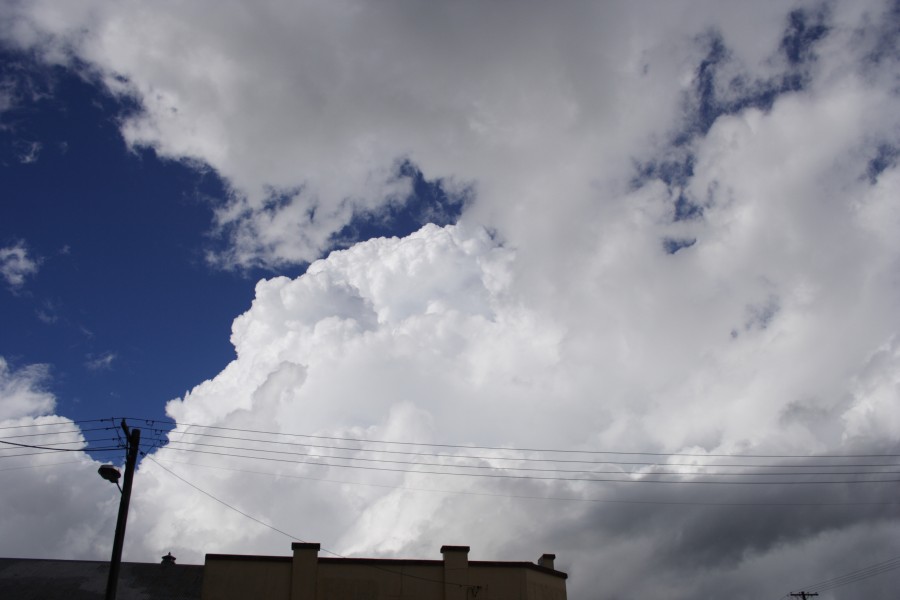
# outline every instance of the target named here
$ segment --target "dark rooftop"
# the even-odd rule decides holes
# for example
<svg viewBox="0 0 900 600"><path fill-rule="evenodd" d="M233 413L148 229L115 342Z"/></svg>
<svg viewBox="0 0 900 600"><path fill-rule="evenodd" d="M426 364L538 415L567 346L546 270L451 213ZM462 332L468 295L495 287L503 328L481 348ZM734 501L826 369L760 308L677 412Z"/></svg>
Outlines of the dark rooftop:
<svg viewBox="0 0 900 600"><path fill-rule="evenodd" d="M34 559L0 558L0 598L20 600L95 600L104 598L108 572L108 562ZM117 595L118 600L199 600L201 595L203 566L122 562Z"/></svg>

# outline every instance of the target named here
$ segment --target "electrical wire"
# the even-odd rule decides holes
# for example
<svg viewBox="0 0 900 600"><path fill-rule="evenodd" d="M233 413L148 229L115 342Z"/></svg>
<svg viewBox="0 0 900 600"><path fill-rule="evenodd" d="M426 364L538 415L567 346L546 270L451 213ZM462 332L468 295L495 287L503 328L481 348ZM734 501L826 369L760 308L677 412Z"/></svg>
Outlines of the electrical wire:
<svg viewBox="0 0 900 600"><path fill-rule="evenodd" d="M51 454L60 452L63 449L49 449L51 450L6 455L0 456L2 459L19 457L40 455L43 454ZM67 451L78 451L86 453L89 451L92 452L115 452L123 450L123 448L118 446L114 447L110 447L85 449L71 449Z"/></svg>
<svg viewBox="0 0 900 600"><path fill-rule="evenodd" d="M102 419L72 420L67 420L54 423L36 423L25 425L8 426L0 427L1 430L41 427L47 427L61 425L68 425L84 423L103 422L110 421L110 418L104 418Z"/></svg>
<svg viewBox="0 0 900 600"><path fill-rule="evenodd" d="M7 440L28 437L73 434L81 434L87 432L113 429L110 427L97 427L93 428L77 429L65 431L45 432L5 436L1 439Z"/></svg>
<svg viewBox="0 0 900 600"><path fill-rule="evenodd" d="M15 447L44 447L77 444L88 444L111 441L116 441L116 437L106 438L79 439L70 441L50 442L43 442L38 446L27 445L25 444L8 442L8 445ZM14 448L3 449L5 448L0 448L0 452L13 449ZM0 443L7 443L5 438L0 440ZM4 457L0 454L0 458Z"/></svg>
<svg viewBox="0 0 900 600"><path fill-rule="evenodd" d="M208 497L234 511L250 519L259 524L264 526L293 540L305 543L309 543L298 537L263 521L237 508L206 491L187 480L158 462L152 457L148 455L143 456L170 474ZM440 580L436 580L394 570L372 564L366 566L402 577L406 577L419 580L442 585L453 585L459 588L476 588L477 586L462 584ZM322 547L320 547L321 550L338 558L347 559L348 557Z"/></svg>
<svg viewBox="0 0 900 600"><path fill-rule="evenodd" d="M147 454L142 454L145 458L156 464L162 469L204 495L251 520L296 541L305 542L303 539L286 532L249 514L222 500L192 483L166 467Z"/></svg>
<svg viewBox="0 0 900 600"><path fill-rule="evenodd" d="M0 456L0 459L4 459L18 457L57 453L61 449L50 449L41 451L13 454L8 454ZM123 447L115 446L117 447L97 448L72 449L71 451L79 451L87 453L88 451L93 452L102 452L119 451L123 450Z"/></svg>
<svg viewBox="0 0 900 600"><path fill-rule="evenodd" d="M120 446L104 448L80 448L76 449L60 448L51 448L47 446L33 445L11 442L0 440L0 444L4 444L22 448L40 449L43 450L58 451L83 452L88 450L93 451L99 451L113 449L117 450L122 448ZM83 443L79 441L80 442L62 442L65 443Z"/></svg>
<svg viewBox="0 0 900 600"><path fill-rule="evenodd" d="M831 579L826 580L801 588L808 593L814 593L826 591L863 580L893 570L900 569L900 556L896 556L885 561L862 568Z"/></svg>
<svg viewBox="0 0 900 600"><path fill-rule="evenodd" d="M586 464L607 464L637 466L660 466L660 461L623 461L547 458L471 455L390 450L278 441L234 436L225 436L207 433L181 432L167 431L158 428L150 430L158 435L165 433L181 433L181 439L169 441L186 444L195 443L183 441L184 435L241 441L250 441L260 443L294 447L352 451L363 451L372 453L462 459L470 459L524 462ZM679 466L719 468L724 467L747 468L776 468L783 469L806 468L863 468L900 467L900 463L852 464L845 463L833 464L738 464L732 463L724 464L688 462L679 463L667 462L663 466Z"/></svg>
<svg viewBox="0 0 900 600"><path fill-rule="evenodd" d="M680 466L717 470L713 472L681 471L662 471L662 467L679 465L651 463L643 464L655 470L635 473L621 470L595 470L492 465L450 464L430 461L400 460L355 456L323 456L266 448L212 444L196 441L171 440L172 434L186 435L253 442L253 444L324 448L320 445L205 433L167 431L153 426L153 422L146 420L155 436L155 446L159 447L163 443L161 436L168 433L170 439L168 443L172 449L254 460L272 460L330 467L441 475L519 479L616 483L664 483L738 485L793 485L883 483L896 483L900 480L883 477L900 474L898 471L821 471L759 472L760 468L783 468L788 465L734 464L701 464L684 463ZM471 456L456 454L401 451L381 449L351 448L343 446L323 446L328 450L338 449L375 454L384 453L434 457L456 461L491 460L510 462L577 462L570 459L497 456ZM121 440L117 446L71 449L50 447L74 443L85 444L117 440L113 439L27 444L12 442L8 439L0 439L0 443L14 447L53 451L103 451L121 449ZM256 435L283 435L295 437L362 442L372 442L358 438L342 438L330 436L312 436L190 424L185 427L252 433ZM739 481L714 479L710 477L762 477L852 476L858 479L827 480L809 479L790 481ZM789 465L798 468L849 468L847 464L825 464ZM461 449L475 448L512 451L508 448L467 446L452 444L438 444L432 446ZM261 453L304 457L302 459L288 460L257 456ZM374 463L403 466L399 468L393 467L335 463L335 461ZM229 451L250 452L254 455L200 450L196 446ZM677 480L658 479L653 477L679 477L696 476L703 479ZM621 464L615 461L576 461L582 464ZM751 472L718 471L727 467L755 469ZM383 444L424 445L411 442L374 441ZM658 453L630 453L605 451L601 454L633 454L662 455ZM883 469L892 465L884 464L868 465L864 467ZM562 452L562 450L547 450L527 449L515 451L531 451ZM617 475L627 479L589 476L594 475ZM118 427L97 427L92 430L115 429L118 436ZM553 475L524 475L520 473L545 473ZM590 477L570 477L560 474L586 475ZM435 467L440 470L412 468L407 467ZM490 473L471 473L472 470L491 471ZM778 455L793 459L799 456ZM873 455L844 455L849 456L877 456ZM518 474L500 473L496 471L511 472ZM685 456L683 453L667 456ZM29 434L11 437L28 437ZM777 455L766 455L771 459ZM588 454L598 454L592 450ZM743 455L759 457L763 455ZM96 422L107 420L90 420Z"/></svg>
<svg viewBox="0 0 900 600"><path fill-rule="evenodd" d="M575 502L621 504L712 506L747 507L797 507L802 508L817 507L897 506L900 502L792 502L788 503L756 502L705 502L683 501L658 501L642 500L547 496L538 496L515 494L505 494L421 488L349 481L253 470L201 464L156 457L157 462L180 464L202 468L266 476L277 478L297 479L311 481L418 492L535 500L570 501Z"/></svg>
<svg viewBox="0 0 900 600"><path fill-rule="evenodd" d="M762 454L712 454L690 453L670 453L610 450L588 450L533 448L511 448L499 446L487 446L379 440L358 438L277 432L196 424L178 423L171 421L175 426L173 432L177 433L178 426L250 433L339 441L349 441L361 443L374 443L396 445L467 449L552 453L602 455L668 456L711 458L803 458L807 459L830 458L900 458L900 454L850 454L792 455ZM159 421L133 417L122 417L125 419L145 422L151 424Z"/></svg>
<svg viewBox="0 0 900 600"><path fill-rule="evenodd" d="M197 442L169 441L176 445L175 449L186 449L178 447L183 445L197 446L295 456L305 456L328 459L409 465L447 467L469 469L563 473L598 474L630 474L620 470L606 471L575 469L516 467L489 465L471 465L449 464L420 461L406 461L359 457L315 455L311 454L261 448L251 448L244 446L235 446ZM822 475L899 475L900 471L879 471L875 472L853 471L836 471L766 472L727 472L705 473L693 471L657 471L646 473L636 473L642 475L681 476L688 475L743 476L779 476ZM474 458L463 456L453 456L457 460ZM723 468L731 467L735 465L717 465L714 467ZM659 467L663 465L653 465Z"/></svg>
<svg viewBox="0 0 900 600"><path fill-rule="evenodd" d="M27 469L47 467L57 466L61 465L78 464L85 464L80 459L75 461L65 461L52 463L48 463L32 464L13 467L6 467L0 468L0 472L5 471L22 470Z"/></svg>
<svg viewBox="0 0 900 600"><path fill-rule="evenodd" d="M293 460L269 457L252 456L213 451L182 448L180 451L247 459L299 464L306 464L329 467L421 474L506 479L515 479L609 483L679 484L730 485L811 485L889 483L900 483L900 479L835 480L819 481L722 481L700 480L680 481L643 479L623 479L535 476L488 473L463 473L444 471L420 470L412 470L388 467L337 464L312 460Z"/></svg>

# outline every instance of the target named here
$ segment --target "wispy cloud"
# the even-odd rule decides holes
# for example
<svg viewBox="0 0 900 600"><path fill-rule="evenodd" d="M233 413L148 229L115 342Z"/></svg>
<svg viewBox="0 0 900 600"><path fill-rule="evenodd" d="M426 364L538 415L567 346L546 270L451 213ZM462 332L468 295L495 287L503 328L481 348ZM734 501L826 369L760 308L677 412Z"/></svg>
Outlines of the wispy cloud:
<svg viewBox="0 0 900 600"><path fill-rule="evenodd" d="M39 320L47 324L51 324L56 323L59 319L58 308L56 304L49 300L47 300L42 303L43 304L34 311Z"/></svg>
<svg viewBox="0 0 900 600"><path fill-rule="evenodd" d="M112 363L117 359L117 354L111 352L107 352L100 355L101 356L88 355L88 359L85 363L85 365L88 369L93 371L110 370L112 369Z"/></svg>
<svg viewBox="0 0 900 600"><path fill-rule="evenodd" d="M22 164L29 164L37 162L42 146L41 142L33 141L31 142L23 142L21 145L21 149L17 157Z"/></svg>
<svg viewBox="0 0 900 600"><path fill-rule="evenodd" d="M12 245L4 248L0 248L0 274L14 291L20 289L24 284L27 277L36 274L39 268L40 260L29 256L29 253L23 241L20 241Z"/></svg>
<svg viewBox="0 0 900 600"><path fill-rule="evenodd" d="M5 77L0 80L0 115L14 108L18 102L16 81L13 78Z"/></svg>

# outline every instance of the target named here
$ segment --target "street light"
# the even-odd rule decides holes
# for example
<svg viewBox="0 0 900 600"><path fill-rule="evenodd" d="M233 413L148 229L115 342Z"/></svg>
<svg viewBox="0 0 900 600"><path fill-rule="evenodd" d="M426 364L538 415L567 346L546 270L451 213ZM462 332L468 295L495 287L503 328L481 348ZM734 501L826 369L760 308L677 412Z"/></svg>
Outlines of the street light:
<svg viewBox="0 0 900 600"><path fill-rule="evenodd" d="M119 486L118 481L121 475L120 471L112 465L102 465L98 470L99 475L104 479L108 481L116 484L121 494L122 488Z"/></svg>
<svg viewBox="0 0 900 600"><path fill-rule="evenodd" d="M140 429L129 429L124 419L120 423L126 435L127 449L126 463L123 486L119 487L118 482L120 475L120 471L111 465L103 465L98 470L99 475L108 481L116 484L120 491L121 495L113 546L106 592L105 600L115 600L123 546L134 473L140 440Z"/></svg>

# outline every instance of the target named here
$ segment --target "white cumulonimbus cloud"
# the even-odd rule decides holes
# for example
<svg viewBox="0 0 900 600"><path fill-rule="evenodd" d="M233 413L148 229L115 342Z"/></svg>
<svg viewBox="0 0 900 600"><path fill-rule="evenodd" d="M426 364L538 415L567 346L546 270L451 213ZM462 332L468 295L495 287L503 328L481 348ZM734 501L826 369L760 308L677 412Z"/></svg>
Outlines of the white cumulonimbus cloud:
<svg viewBox="0 0 900 600"><path fill-rule="evenodd" d="M38 2L15 7L6 38L60 63L76 54L113 93L134 95L144 109L122 122L125 139L171 158L204 162L228 180L232 194L216 211L216 224L231 246L215 260L230 265L277 265L316 259L352 217L401 201L410 187L396 166L408 160L450 190L475 190L457 225L426 227L407 237L368 240L314 262L303 276L260 281L252 308L233 322L234 362L166 408L179 427L141 468L126 557L150 560L170 550L183 562L201 561L204 552L285 553L286 538L202 496L166 469L277 528L345 553L432 557L442 543L470 544L475 558L528 559L552 550L569 571L572 597L633 594L645 597L759 597L864 566L846 558L895 556L900 525L888 484L758 486L618 484L540 479L468 478L409 473L403 463L348 463L397 468L389 471L296 463L298 453L387 459L370 451L298 447L296 438L280 437L282 454L254 452L255 441L201 437L203 424L231 428L216 434L247 438L247 430L430 443L695 454L717 455L897 454L900 437L897 392L900 381L900 202L897 16L882 2L727 5L715 2L620 4L308 2L249 15L235 4ZM501 476L503 450L480 464ZM891 597L875 580L863 589L872 597Z"/></svg>

